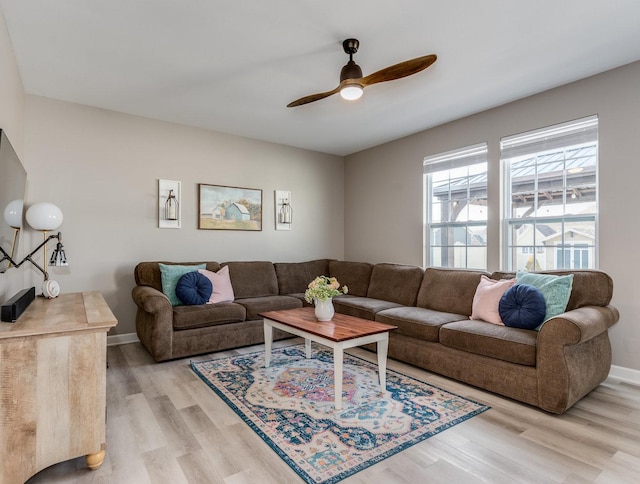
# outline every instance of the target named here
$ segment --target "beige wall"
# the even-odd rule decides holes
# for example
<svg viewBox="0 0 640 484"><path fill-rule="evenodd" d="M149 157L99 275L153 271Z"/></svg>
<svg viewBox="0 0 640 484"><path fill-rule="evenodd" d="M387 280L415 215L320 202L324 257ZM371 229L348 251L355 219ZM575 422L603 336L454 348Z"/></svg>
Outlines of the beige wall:
<svg viewBox="0 0 640 484"><path fill-rule="evenodd" d="M63 291L100 290L119 320L119 325L110 335L134 332L135 307L129 294L134 285L133 270L137 262L147 260L191 261L206 260L253 260L298 261L324 257L342 258L344 237L343 202L343 158L299 149L32 96L26 96L24 164L29 174L29 202L48 201L58 205L65 215L61 229L70 267L51 269L52 278L58 280ZM262 232L197 230L197 183L245 187L263 189L263 228ZM182 229L158 229L158 178L182 181ZM274 230L274 189L291 190L295 224L290 232ZM39 285L42 278L31 269L31 284ZM32 232L32 244L41 239L39 234Z"/></svg>
<svg viewBox="0 0 640 484"><path fill-rule="evenodd" d="M4 130L18 156L22 159L23 151L23 133L24 91L2 13L0 10L0 128ZM0 299L2 303L24 287L24 269L11 269L0 276ZM1 207L0 217L3 216L4 207ZM4 224L4 219L0 218L0 222ZM21 240L20 246L24 247Z"/></svg>
<svg viewBox="0 0 640 484"><path fill-rule="evenodd" d="M640 286L636 253L640 239L637 196L640 179L640 158L638 147L640 139L640 61L633 64L488 111L419 133L403 139L349 156L345 159L345 259L376 262L387 261L423 265L422 184L422 160L428 155L485 141L489 143L489 215L491 221L488 228L489 270L500 269L500 224L498 214L502 211L499 203L500 181L499 139L503 136L541 127L593 114L599 114L599 181L600 185L599 226L599 268L609 273L614 279L614 303L621 312L620 323L611 331L614 365L640 370L640 297Z"/></svg>

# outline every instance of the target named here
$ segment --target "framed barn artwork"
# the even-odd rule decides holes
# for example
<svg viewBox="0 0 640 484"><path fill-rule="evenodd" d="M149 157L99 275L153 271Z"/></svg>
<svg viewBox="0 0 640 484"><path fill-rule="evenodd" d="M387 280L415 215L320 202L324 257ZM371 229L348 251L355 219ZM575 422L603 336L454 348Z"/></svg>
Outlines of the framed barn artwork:
<svg viewBox="0 0 640 484"><path fill-rule="evenodd" d="M262 231L262 190L247 188L205 184L199 184L198 211L199 217L198 228L206 230L229 230Z"/></svg>

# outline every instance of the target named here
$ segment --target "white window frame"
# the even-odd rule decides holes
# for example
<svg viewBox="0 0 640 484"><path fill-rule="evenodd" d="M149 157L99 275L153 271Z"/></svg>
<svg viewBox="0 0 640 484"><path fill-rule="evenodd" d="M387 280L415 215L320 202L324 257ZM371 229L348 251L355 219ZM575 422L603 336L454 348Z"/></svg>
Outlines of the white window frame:
<svg viewBox="0 0 640 484"><path fill-rule="evenodd" d="M483 226L487 227L489 220L456 222L432 222L432 208L431 177L433 173L484 163L488 170L488 146L486 141L469 146L425 157L423 164L423 225L424 229L423 236L423 260L426 267L434 265L432 259L431 233L433 228L462 228ZM470 247L479 247L466 244L458 246L460 250L464 250L464 267L469 267L468 251ZM485 239L485 256L484 267L472 267L476 269L487 269L488 247L487 241Z"/></svg>
<svg viewBox="0 0 640 484"><path fill-rule="evenodd" d="M595 144L596 152L595 185L595 213L577 215L567 214L551 217L534 216L526 219L527 223L542 224L570 224L574 222L590 222L594 224L595 230L593 247L589 247L589 253L593 255L593 268L598 268L598 252L599 244L598 237L599 189L598 174L599 170L598 149L598 116L595 115L528 132L502 138L500 143L504 185L503 214L504 212L503 225L502 266L507 270L515 270L513 253L519 251L523 246L514 245L510 239L510 225L522 224L522 219L512 217L512 184L510 168L510 161L517 157L527 155L543 157L545 153L562 149L569 150L581 145L588 146ZM555 258L556 251L563 247L573 250L572 243L565 241L564 234L560 243L549 247L548 250L552 250ZM564 176L562 189L565 197L567 192L566 176ZM533 246L537 249L541 248L534 237ZM535 189L537 192L538 173L535 177ZM541 252L534 250L534 255Z"/></svg>

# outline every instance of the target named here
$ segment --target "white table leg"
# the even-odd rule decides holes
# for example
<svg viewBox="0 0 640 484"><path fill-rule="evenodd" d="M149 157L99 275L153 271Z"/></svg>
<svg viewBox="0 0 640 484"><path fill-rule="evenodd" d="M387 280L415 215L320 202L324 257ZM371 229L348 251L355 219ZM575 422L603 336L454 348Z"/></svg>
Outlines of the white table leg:
<svg viewBox="0 0 640 484"><path fill-rule="evenodd" d="M377 353L378 367L380 387L382 392L386 392L386 365L387 361L388 341L388 333L384 333L385 338L377 342Z"/></svg>
<svg viewBox="0 0 640 484"><path fill-rule="evenodd" d="M343 351L342 347L334 347L334 377L335 409L339 411L342 407L342 394L343 372Z"/></svg>
<svg viewBox="0 0 640 484"><path fill-rule="evenodd" d="M305 355L307 359L310 359L311 357L311 340L309 339L305 339Z"/></svg>
<svg viewBox="0 0 640 484"><path fill-rule="evenodd" d="M265 368L268 368L270 366L271 350L273 338L273 328L270 323L266 320L264 320L264 328L265 350Z"/></svg>

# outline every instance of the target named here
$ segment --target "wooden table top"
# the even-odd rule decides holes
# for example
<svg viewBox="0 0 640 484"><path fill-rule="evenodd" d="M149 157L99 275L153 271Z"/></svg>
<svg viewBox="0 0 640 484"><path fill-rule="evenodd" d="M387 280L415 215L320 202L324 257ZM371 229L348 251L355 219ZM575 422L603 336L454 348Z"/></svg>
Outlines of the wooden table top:
<svg viewBox="0 0 640 484"><path fill-rule="evenodd" d="M278 322L336 342L348 340L370 335L386 332L397 329L397 326L390 325L347 315L336 313L331 321L323 322L318 321L315 316L314 308L310 307L303 307L294 309L273 311L258 313L264 318Z"/></svg>
<svg viewBox="0 0 640 484"><path fill-rule="evenodd" d="M106 331L117 324L117 320L106 303L101 293L96 291L92 292L65 293L53 299L47 299L43 297L37 297L14 323L0 322L0 339L24 337L58 333L92 330L102 330Z"/></svg>

